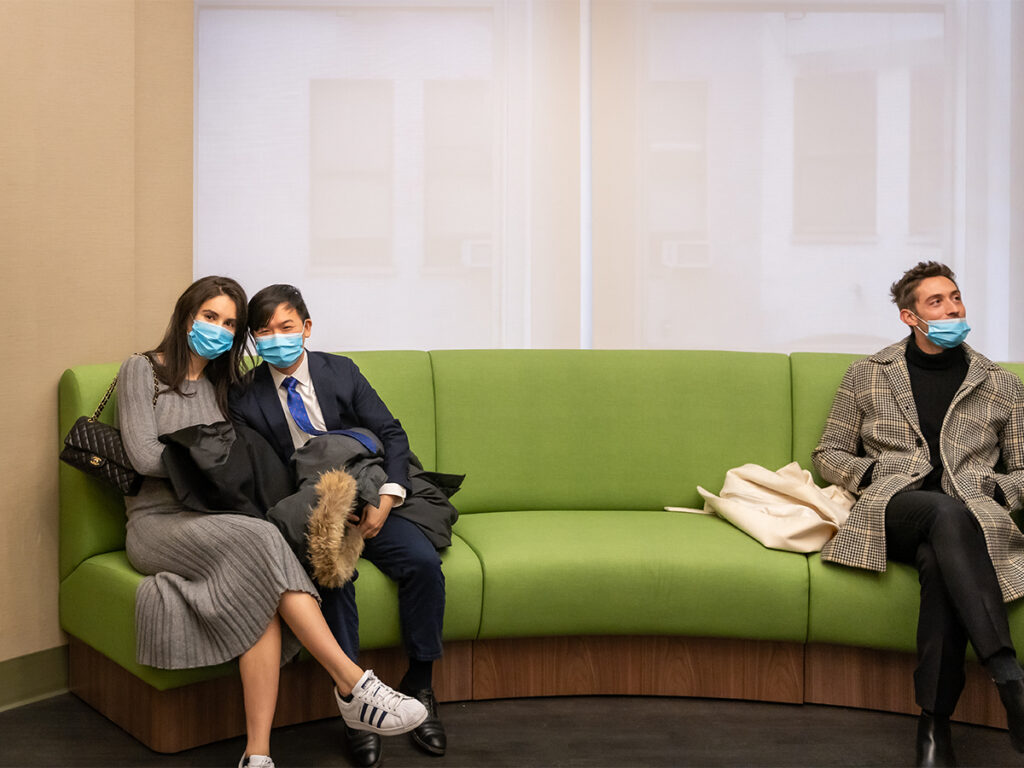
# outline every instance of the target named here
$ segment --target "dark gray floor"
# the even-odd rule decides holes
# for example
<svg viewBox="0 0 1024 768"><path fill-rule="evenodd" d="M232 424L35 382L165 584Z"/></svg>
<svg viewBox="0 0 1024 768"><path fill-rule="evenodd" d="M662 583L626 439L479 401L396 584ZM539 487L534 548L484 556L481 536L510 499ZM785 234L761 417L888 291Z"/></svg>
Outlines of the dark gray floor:
<svg viewBox="0 0 1024 768"><path fill-rule="evenodd" d="M698 699L589 697L515 700L446 704L440 710L449 734L449 753L443 758L426 757L403 736L385 739L384 765L442 768L500 766L896 766L912 764L916 721L913 717L810 705L801 706ZM236 766L243 747L243 739L225 741L173 755L155 754L71 695L67 694L0 713L0 766ZM273 735L273 755L279 768L348 765L339 719L279 729ZM1024 766L1024 758L1012 751L1005 731L954 724L955 744L961 766Z"/></svg>

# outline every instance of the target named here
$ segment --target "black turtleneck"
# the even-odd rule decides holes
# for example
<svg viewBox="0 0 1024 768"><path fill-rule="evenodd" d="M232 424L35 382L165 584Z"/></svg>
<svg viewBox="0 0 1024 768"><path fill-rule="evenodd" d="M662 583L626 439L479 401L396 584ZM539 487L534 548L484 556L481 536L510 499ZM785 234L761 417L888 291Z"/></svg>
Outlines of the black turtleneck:
<svg viewBox="0 0 1024 768"><path fill-rule="evenodd" d="M912 331L906 347L906 361L920 426L928 446L933 469L926 478L922 490L941 490L941 479L943 471L939 442L941 427L952 400L965 378L968 370L968 360L961 345L935 354L928 354L917 346Z"/></svg>

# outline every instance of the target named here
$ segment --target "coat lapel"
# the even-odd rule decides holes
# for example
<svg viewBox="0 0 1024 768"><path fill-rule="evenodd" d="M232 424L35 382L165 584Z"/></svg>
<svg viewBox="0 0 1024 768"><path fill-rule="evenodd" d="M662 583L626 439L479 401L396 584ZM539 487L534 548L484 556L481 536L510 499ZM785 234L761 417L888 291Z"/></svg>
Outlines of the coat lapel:
<svg viewBox="0 0 1024 768"><path fill-rule="evenodd" d="M951 402L950 407L947 413L953 411L957 404L973 390L987 379L989 370L993 367L992 362L982 355L976 352L965 343L963 346L968 358L968 371L962 384Z"/></svg>
<svg viewBox="0 0 1024 768"><path fill-rule="evenodd" d="M905 357L907 340L889 347L874 356L875 360L884 364L883 370L893 395L905 417L919 438L924 439L919 422L917 410Z"/></svg>

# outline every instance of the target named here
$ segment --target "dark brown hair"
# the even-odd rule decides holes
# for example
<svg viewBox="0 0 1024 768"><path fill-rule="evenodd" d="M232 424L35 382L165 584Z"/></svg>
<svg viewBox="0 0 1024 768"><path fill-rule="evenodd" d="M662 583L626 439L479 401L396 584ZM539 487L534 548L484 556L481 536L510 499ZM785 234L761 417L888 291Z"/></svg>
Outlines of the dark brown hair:
<svg viewBox="0 0 1024 768"><path fill-rule="evenodd" d="M956 285L955 275L949 267L941 263L933 261L922 261L904 273L900 279L892 284L890 291L893 302L901 309L909 309L913 311L916 303L916 290L924 279L937 276L946 277Z"/></svg>
<svg viewBox="0 0 1024 768"><path fill-rule="evenodd" d="M270 321L277 307L283 303L297 312L303 323L310 318L308 310L300 291L294 286L286 284L275 284L266 287L255 293L248 305L248 314L249 318L248 329L254 333L267 325Z"/></svg>
<svg viewBox="0 0 1024 768"><path fill-rule="evenodd" d="M181 386L187 377L189 369L189 347L187 338L189 325L205 302L219 295L227 296L234 302L236 310L236 325L232 347L228 352L207 363L204 373L215 389L217 403L223 415L228 419L228 393L231 386L240 380L242 359L247 345L247 305L245 292L235 280L225 277L210 276L201 278L188 287L177 300L164 336L156 348L145 353L152 363L158 379L169 387L161 392L171 391L183 396Z"/></svg>

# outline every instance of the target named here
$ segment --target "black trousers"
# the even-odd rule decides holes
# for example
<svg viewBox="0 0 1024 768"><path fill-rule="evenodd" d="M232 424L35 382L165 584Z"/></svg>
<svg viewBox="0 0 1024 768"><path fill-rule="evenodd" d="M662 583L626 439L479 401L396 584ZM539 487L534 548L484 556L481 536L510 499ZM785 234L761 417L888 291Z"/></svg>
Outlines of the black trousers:
<svg viewBox="0 0 1024 768"><path fill-rule="evenodd" d="M967 640L971 642L982 663L1003 649L1013 650L1005 606L980 525L964 503L940 492L919 490L898 493L890 501L884 514L889 559L914 565L918 569L921 592L917 637L918 666L914 675L916 698L919 707L941 716L950 716L953 712L965 683L964 660Z"/></svg>

